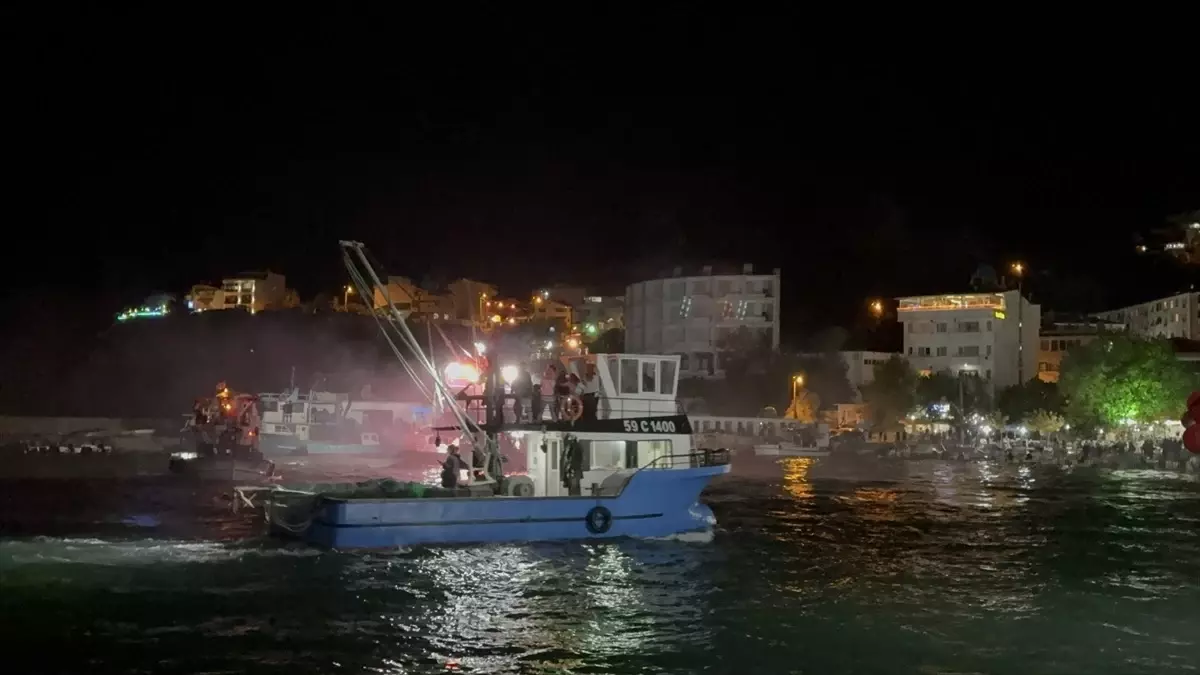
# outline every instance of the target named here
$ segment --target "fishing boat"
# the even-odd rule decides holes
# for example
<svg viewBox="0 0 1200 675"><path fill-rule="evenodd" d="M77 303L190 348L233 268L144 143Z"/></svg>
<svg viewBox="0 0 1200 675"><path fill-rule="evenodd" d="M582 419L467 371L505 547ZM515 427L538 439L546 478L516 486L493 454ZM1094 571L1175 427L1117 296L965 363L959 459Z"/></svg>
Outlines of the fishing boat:
<svg viewBox="0 0 1200 675"><path fill-rule="evenodd" d="M346 394L321 391L302 392L294 388L284 393L262 393L257 396L262 414L262 424L259 445L261 452L268 457L342 457L350 455L393 456L399 452L422 449L418 430L430 426L430 407L404 402L376 400L369 398L352 399Z"/></svg>
<svg viewBox="0 0 1200 675"><path fill-rule="evenodd" d="M403 314L390 305L387 339L407 369L414 370L392 339L399 339L444 400L463 403L450 406L458 423L437 429L439 434L454 435L471 446L460 466L446 461L452 485L378 483L312 492L282 490L268 498L266 509L272 532L329 548L364 549L430 544L661 537L711 532L716 522L711 509L698 499L709 481L730 471L729 452L723 449L693 449L691 424L676 400L679 356L623 354L601 354L564 358L561 365L573 374L598 377L598 406L586 418L579 400L569 396L551 403L549 414L514 420L504 394L454 397L405 324ZM358 242L342 242L344 258L356 287L368 298L383 286ZM508 444L525 459L526 473L505 475L500 448Z"/></svg>
<svg viewBox="0 0 1200 675"><path fill-rule="evenodd" d="M208 481L266 481L274 475L274 464L264 458L258 449L259 419L256 396L232 392L222 381L217 386L216 396L197 399L191 416L183 429L185 446L171 455L169 468L172 472L190 478Z"/></svg>

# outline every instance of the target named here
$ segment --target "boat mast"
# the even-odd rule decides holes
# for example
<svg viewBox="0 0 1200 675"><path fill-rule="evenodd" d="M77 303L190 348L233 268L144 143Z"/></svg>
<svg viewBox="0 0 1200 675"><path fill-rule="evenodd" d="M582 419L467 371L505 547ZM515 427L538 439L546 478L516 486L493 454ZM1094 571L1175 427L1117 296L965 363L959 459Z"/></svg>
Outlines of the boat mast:
<svg viewBox="0 0 1200 675"><path fill-rule="evenodd" d="M391 301L387 289L366 256L362 242L342 241L341 244L347 268L356 285L361 285L360 292L364 293L371 291L370 296L374 297L374 290L380 289L386 301L389 321L417 361L431 377L436 392L448 402L454 400L453 395L439 376L431 360L427 357L405 321L405 315L400 312ZM475 434L481 431L479 425L468 418L457 405L449 405L460 426L474 445L478 444ZM370 288L359 272L359 266L365 271L373 284ZM403 364L408 368L406 361L393 344L394 351ZM496 450L489 446L489 452ZM427 394L427 398L434 399ZM491 446L496 444L485 444Z"/></svg>

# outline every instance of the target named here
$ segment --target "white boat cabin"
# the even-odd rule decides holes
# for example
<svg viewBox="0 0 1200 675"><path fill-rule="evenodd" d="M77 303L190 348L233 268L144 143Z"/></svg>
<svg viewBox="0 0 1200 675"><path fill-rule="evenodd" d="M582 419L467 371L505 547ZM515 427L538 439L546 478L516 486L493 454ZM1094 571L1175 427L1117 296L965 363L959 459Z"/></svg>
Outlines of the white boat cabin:
<svg viewBox="0 0 1200 675"><path fill-rule="evenodd" d="M600 400L597 416L605 430L590 430L587 424L578 422L573 430L505 431L519 451L525 452L528 475L534 483L534 494L538 496L565 496L569 493L562 480L565 443L572 439L580 442L583 458L581 484L582 494L615 494L630 476L640 468L648 470L666 470L691 466L692 445L689 425L676 400L680 359L678 355L598 354L565 359L568 371L584 377L588 365L595 365L600 384ZM628 420L620 425L602 422L617 419Z"/></svg>
<svg viewBox="0 0 1200 675"><path fill-rule="evenodd" d="M363 430L364 442L369 444L368 434L376 439L379 433L393 431L397 425L428 426L431 422L431 409L427 406L403 402L351 399L348 394L314 391L303 394L296 390L285 393L264 393L258 395L262 412L262 433L293 436L301 440L309 440L312 426L345 424L349 420Z"/></svg>
<svg viewBox="0 0 1200 675"><path fill-rule="evenodd" d="M680 357L676 355L600 354L592 354L578 357L569 357L564 360L569 371L583 378L589 365L594 365L600 382L600 403L597 417L603 419L680 415L681 411L677 398Z"/></svg>

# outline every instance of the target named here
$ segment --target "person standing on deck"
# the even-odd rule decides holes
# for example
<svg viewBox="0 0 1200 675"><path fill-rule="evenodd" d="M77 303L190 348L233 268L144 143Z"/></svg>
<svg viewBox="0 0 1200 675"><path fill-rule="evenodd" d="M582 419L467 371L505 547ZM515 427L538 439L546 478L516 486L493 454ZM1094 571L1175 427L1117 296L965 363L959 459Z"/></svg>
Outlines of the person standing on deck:
<svg viewBox="0 0 1200 675"><path fill-rule="evenodd" d="M447 457L442 464L441 481L444 488L453 488L457 487L460 470L467 468L465 460L460 456L458 446L451 444L448 448L448 453Z"/></svg>
<svg viewBox="0 0 1200 675"><path fill-rule="evenodd" d="M498 425L504 422L503 408L504 394L502 381L494 360L489 359L486 366L485 377L486 421L488 425Z"/></svg>
<svg viewBox="0 0 1200 675"><path fill-rule="evenodd" d="M550 410L550 418L553 420L558 420L558 403L555 388L558 377L558 373L556 364L551 363L543 375L541 383L541 391L543 400L545 404L549 404ZM541 412L539 409L537 417L541 418Z"/></svg>
<svg viewBox="0 0 1200 675"><path fill-rule="evenodd" d="M580 395L582 403L582 419L592 421L597 419L599 393L600 393L600 384L595 364L588 364L586 368L580 391Z"/></svg>
<svg viewBox="0 0 1200 675"><path fill-rule="evenodd" d="M517 377L512 384L514 422L518 423L522 422L522 411L529 411L532 419L533 384L527 363L522 362L518 367Z"/></svg>

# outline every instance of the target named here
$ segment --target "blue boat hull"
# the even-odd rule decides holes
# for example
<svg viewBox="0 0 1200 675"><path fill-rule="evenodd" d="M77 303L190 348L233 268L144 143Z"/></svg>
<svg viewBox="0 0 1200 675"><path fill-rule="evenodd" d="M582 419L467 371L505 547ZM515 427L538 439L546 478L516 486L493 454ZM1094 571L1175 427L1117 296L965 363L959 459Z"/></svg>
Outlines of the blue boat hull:
<svg viewBox="0 0 1200 675"><path fill-rule="evenodd" d="M309 543L337 549L389 548L427 544L603 539L622 537L660 537L711 530L715 522L711 509L697 501L702 490L713 477L730 471L728 465L682 469L644 470L636 473L618 496L376 499L341 499L320 496L312 521L299 535Z"/></svg>

